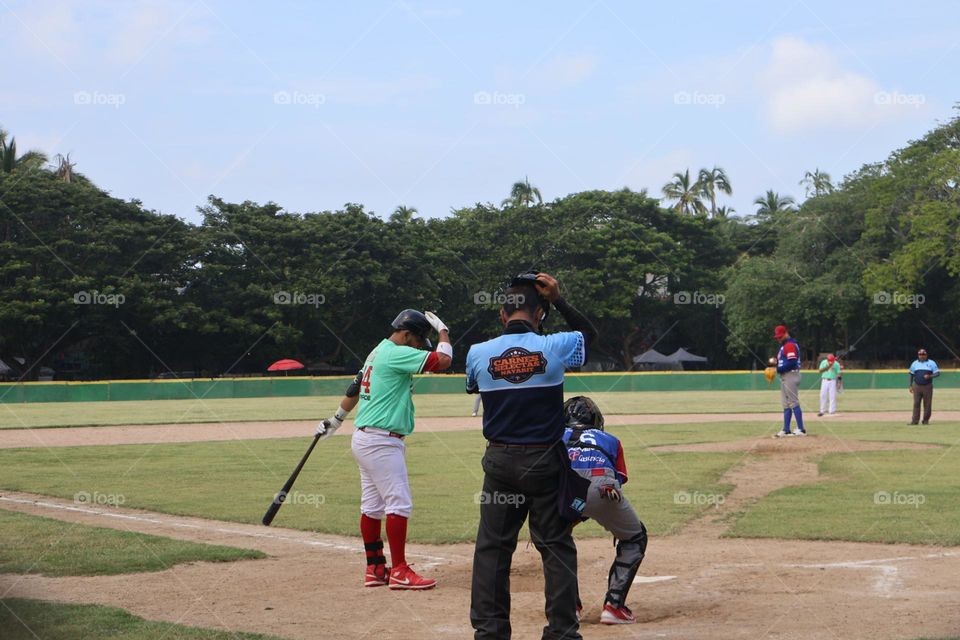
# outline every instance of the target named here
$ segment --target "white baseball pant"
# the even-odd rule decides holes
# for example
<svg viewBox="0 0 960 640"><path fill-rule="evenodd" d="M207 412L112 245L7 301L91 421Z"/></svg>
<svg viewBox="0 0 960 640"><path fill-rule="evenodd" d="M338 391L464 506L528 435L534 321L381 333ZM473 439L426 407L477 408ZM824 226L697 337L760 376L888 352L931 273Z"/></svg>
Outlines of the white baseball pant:
<svg viewBox="0 0 960 640"><path fill-rule="evenodd" d="M387 514L409 517L412 510L412 501L405 459L405 444L403 440L389 435L383 431L371 429L362 431L358 429L353 432L351 449L359 468L361 483L361 512L371 518L381 520Z"/></svg>
<svg viewBox="0 0 960 640"><path fill-rule="evenodd" d="M834 414L837 410L837 379L822 379L820 393L820 413L826 413L828 404L829 404L829 413Z"/></svg>

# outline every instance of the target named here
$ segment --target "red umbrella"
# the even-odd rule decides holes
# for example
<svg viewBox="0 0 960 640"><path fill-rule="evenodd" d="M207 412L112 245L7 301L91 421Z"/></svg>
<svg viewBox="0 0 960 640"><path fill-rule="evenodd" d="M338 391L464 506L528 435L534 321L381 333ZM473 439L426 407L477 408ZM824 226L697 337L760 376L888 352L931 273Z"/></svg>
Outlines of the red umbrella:
<svg viewBox="0 0 960 640"><path fill-rule="evenodd" d="M275 362L268 367L267 371L273 372L274 371L284 371L295 370L304 368L304 364L298 361L291 359L282 359Z"/></svg>

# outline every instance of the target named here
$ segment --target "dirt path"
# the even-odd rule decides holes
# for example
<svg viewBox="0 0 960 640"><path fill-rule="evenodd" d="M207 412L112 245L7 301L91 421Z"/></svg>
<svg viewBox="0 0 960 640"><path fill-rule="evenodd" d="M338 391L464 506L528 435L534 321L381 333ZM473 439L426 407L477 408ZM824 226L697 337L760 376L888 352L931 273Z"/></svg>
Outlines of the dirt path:
<svg viewBox="0 0 960 640"><path fill-rule="evenodd" d="M316 426L316 421L279 421L275 422L239 422L52 428L22 429L0 429L0 448L80 446L87 445L189 442L279 438L309 436ZM700 424L723 422L768 422L774 431L782 419L781 414L753 413L728 413L724 414L656 414L610 415L605 417L607 425ZM417 420L417 432L461 431L481 428L481 417L424 417ZM889 412L861 412L843 414L827 419L807 418L814 426L818 420L829 420L829 424L869 421L886 422L902 422L905 416ZM940 411L937 416L941 421L960 420L960 411ZM352 420L338 432L337 438L351 433Z"/></svg>
<svg viewBox="0 0 960 640"><path fill-rule="evenodd" d="M935 449L941 446L918 443L896 443L847 440L827 435L812 435L808 437L776 439L765 437L735 441L659 446L649 448L653 452L741 452L745 455L741 461L720 478L720 483L734 485L733 490L701 517L685 527L683 533L697 538L706 537L719 538L727 528L727 518L748 509L761 498L772 492L785 487L813 483L818 480L817 457L827 453L847 453L868 451Z"/></svg>
<svg viewBox="0 0 960 640"><path fill-rule="evenodd" d="M812 458L826 452L923 447L906 443L870 443L811 436L806 439L761 440L662 447L658 450L743 451L745 459L722 479L737 485L720 508L694 521L677 535L652 539L630 600L641 623L631 628L605 628L597 623L611 551L609 539L579 540L581 594L586 605L584 638L788 638L819 639L935 637L956 634L960 626L955 582L960 566L960 549L925 546L721 538L724 516L782 486L815 481L817 472ZM269 559L218 564L192 563L153 573L100 577L60 578L0 575L0 593L13 596L111 604L148 618L209 627L270 633L290 638L379 638L397 640L420 634L436 638L469 638L468 618L471 545L411 545L411 559L441 583L434 592L406 593L360 587L362 563L355 539L290 530L171 516L134 510L80 506L62 500L8 492L0 497L0 507L67 520L192 540L261 549L270 555ZM515 638L537 638L543 623L542 575L536 550L522 542L515 557L512 585Z"/></svg>

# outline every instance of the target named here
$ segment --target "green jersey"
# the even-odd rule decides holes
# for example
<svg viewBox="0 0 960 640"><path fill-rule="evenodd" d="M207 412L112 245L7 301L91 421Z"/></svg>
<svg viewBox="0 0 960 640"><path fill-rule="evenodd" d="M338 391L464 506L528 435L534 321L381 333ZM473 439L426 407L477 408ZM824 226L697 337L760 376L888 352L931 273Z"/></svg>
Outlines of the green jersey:
<svg viewBox="0 0 960 640"><path fill-rule="evenodd" d="M388 339L383 339L367 357L362 369L359 398L359 406L355 421L356 427L375 427L388 430L404 436L408 435L414 430L414 406L412 400L412 375L422 371L430 352L396 344Z"/></svg>
<svg viewBox="0 0 960 640"><path fill-rule="evenodd" d="M828 367L823 371L821 373L821 379L826 380L832 380L837 378L840 373L841 369L839 361L835 361L831 367L827 359L823 359L820 363L818 369L825 367Z"/></svg>

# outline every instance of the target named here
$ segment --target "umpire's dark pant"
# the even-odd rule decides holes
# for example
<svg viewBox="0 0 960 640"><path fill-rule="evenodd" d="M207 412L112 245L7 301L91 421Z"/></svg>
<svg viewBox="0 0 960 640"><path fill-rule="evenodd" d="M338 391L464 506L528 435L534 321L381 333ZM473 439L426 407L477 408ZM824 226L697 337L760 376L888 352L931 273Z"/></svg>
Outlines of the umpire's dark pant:
<svg viewBox="0 0 960 640"><path fill-rule="evenodd" d="M529 514L530 537L541 555L544 569L547 625L541 634L544 640L581 639L575 614L578 600L577 553L569 523L561 518L558 506L558 493L567 458L561 442L548 449L488 446L482 462L485 474L480 503L480 521L474 555L470 617L477 640L511 639L510 610L510 568L520 529Z"/></svg>
<svg viewBox="0 0 960 640"><path fill-rule="evenodd" d="M922 421L925 425L931 419L932 409L933 383L925 385L918 385L916 383L913 387L913 404L912 423L915 424L920 421L921 413L921 401L923 404L923 417Z"/></svg>

